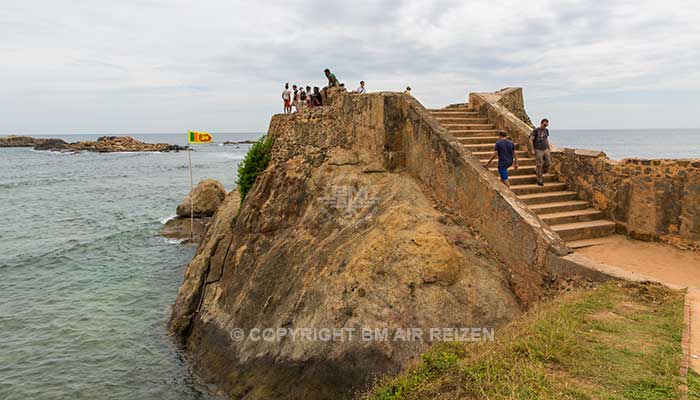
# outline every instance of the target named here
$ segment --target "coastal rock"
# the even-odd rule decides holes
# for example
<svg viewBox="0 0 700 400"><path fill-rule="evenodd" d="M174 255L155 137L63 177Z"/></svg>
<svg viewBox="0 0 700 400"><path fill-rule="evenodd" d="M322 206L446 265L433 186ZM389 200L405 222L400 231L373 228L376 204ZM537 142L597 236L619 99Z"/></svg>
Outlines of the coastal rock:
<svg viewBox="0 0 700 400"><path fill-rule="evenodd" d="M189 217L176 217L166 222L162 228L160 234L165 238L177 240L187 243L191 240L196 243L201 239L211 218L194 218L192 225ZM191 231L192 227L194 232L192 235Z"/></svg>
<svg viewBox="0 0 700 400"><path fill-rule="evenodd" d="M36 145L37 141L39 141L42 139L36 139L32 137L27 136L9 135L10 136L0 137L0 147L32 147Z"/></svg>
<svg viewBox="0 0 700 400"><path fill-rule="evenodd" d="M104 152L161 152L186 150L188 147L163 143L147 143L140 141L128 136L105 136L101 137L96 141L83 141L72 143L68 143L58 138L44 139L34 138L27 136L18 136L12 135L0 138L0 147L33 147L37 150L62 151L81 151Z"/></svg>
<svg viewBox="0 0 700 400"><path fill-rule="evenodd" d="M366 96L337 96L332 89L329 94L331 107L319 107L295 114L274 116L268 134L274 141L270 165L257 179L239 213L237 202L226 199L217 211L193 259L188 266L170 319L170 329L181 339L199 375L233 398L258 399L308 399L346 398L381 374L397 372L431 346L427 336L431 328L458 327L498 327L522 313L523 308L508 281L512 273L470 227L435 207L434 195L406 170L391 167L401 160L387 149L384 125L394 122L380 113L398 97ZM355 331L355 340L295 340L288 336L276 336L276 340L255 340L254 331L268 328L276 332ZM399 328L412 328L426 335L425 340L392 340ZM385 332L389 339L357 340L361 332Z"/></svg>
<svg viewBox="0 0 700 400"><path fill-rule="evenodd" d="M186 147L164 143L147 143L140 141L128 136L104 136L95 141L85 141L73 143L70 146L71 149L79 151L108 152L140 152L163 151L174 151L185 150Z"/></svg>
<svg viewBox="0 0 700 400"><path fill-rule="evenodd" d="M213 215L223 200L226 196L226 192L224 186L218 181L211 179L206 179L198 183L178 207L176 211L178 216L189 217L191 213L191 209L192 199L194 199L194 217L209 217Z"/></svg>
<svg viewBox="0 0 700 400"><path fill-rule="evenodd" d="M190 215L184 216L176 216L165 223L160 232L161 236L171 239L179 240L183 243L199 243L201 239L204 235L211 220L211 217L202 217L198 216L193 219L193 226L191 226ZM240 196L238 190L236 189L225 195L224 201L219 201L219 206L215 211L224 206L228 208L226 211L237 215L240 204ZM214 188L218 194L220 183L212 180L213 184L205 184ZM186 206L189 213L189 202ZM194 235L190 234L193 227ZM205 183L205 180L199 184Z"/></svg>
<svg viewBox="0 0 700 400"><path fill-rule="evenodd" d="M225 145L229 145L248 144L253 144L257 142L254 140L244 140L242 141L224 141L223 144Z"/></svg>
<svg viewBox="0 0 700 400"><path fill-rule="evenodd" d="M70 145L66 142L61 139L51 138L52 139L37 140L34 149L37 150L48 150L57 151L70 150Z"/></svg>

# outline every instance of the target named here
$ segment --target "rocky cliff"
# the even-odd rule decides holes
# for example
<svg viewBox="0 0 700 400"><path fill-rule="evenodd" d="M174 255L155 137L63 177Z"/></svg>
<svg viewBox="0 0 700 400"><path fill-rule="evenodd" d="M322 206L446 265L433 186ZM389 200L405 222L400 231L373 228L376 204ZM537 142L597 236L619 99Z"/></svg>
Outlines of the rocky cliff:
<svg viewBox="0 0 700 400"><path fill-rule="evenodd" d="M415 328L423 332L440 327L497 327L520 314L526 304L544 293L547 277L536 264L527 261L541 259L547 246L534 226L517 226L516 211L497 211L513 202L507 198L472 199L472 203L491 209L483 215L512 221L513 226L502 226L530 243L514 253L520 261L513 261L488 244L476 228L480 223L451 205L452 191L449 180L434 172L439 158L449 167L462 162L460 153L443 150L439 137L425 136L427 147L417 146L408 155L400 136L409 134L406 122L416 102L403 94L378 94L354 96L337 91L330 96L332 105L273 117L268 133L273 140L271 165L258 178L239 212L237 200L227 197L217 211L192 262L188 266L171 317L170 328L183 343L198 373L234 398L259 399L316 399L345 398L380 374L397 371L430 346L428 340L308 340L277 334L265 341L251 337L255 329L310 330L347 330ZM483 181L496 186L494 178L483 174ZM498 235L496 227L485 235Z"/></svg>

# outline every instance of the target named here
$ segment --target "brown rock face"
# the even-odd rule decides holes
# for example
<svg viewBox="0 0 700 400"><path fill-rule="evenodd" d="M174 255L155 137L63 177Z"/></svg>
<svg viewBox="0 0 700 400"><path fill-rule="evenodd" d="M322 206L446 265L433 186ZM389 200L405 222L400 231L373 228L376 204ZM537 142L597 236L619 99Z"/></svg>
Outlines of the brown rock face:
<svg viewBox="0 0 700 400"><path fill-rule="evenodd" d="M224 186L218 181L211 179L207 179L200 182L194 187L192 191L176 209L177 215L183 217L190 217L191 213L191 209L192 199L194 199L194 217L198 218L203 217L212 217L221 203L226 196L226 192Z"/></svg>
<svg viewBox="0 0 700 400"><path fill-rule="evenodd" d="M273 117L269 133L274 140L271 165L257 180L238 215L237 201L227 198L217 210L192 262L188 265L171 318L171 330L182 339L198 373L234 398L257 399L326 399L345 398L380 374L396 371L427 349L429 328L460 327L497 327L521 313L520 303L510 287L507 270L488 245L481 241L462 219L435 205L431 192L405 171L393 167L398 161L385 158L385 138L372 136L375 132L365 127L393 123L381 117L382 108L356 97L354 105L330 95L333 107L316 108L290 115ZM350 331L414 328L426 333L425 340L351 340L306 340L288 335L262 341L254 332L263 329ZM366 112L360 122L347 119L361 111Z"/></svg>

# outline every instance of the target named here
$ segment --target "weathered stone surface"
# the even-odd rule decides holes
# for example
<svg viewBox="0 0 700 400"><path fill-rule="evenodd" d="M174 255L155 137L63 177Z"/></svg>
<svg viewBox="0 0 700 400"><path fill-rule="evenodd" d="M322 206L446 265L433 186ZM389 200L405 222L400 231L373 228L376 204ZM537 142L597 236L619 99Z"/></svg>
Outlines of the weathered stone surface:
<svg viewBox="0 0 700 400"><path fill-rule="evenodd" d="M534 128L533 124L525 110L523 93L522 88L506 88L494 93L501 97L497 102L505 107L523 122L529 126Z"/></svg>
<svg viewBox="0 0 700 400"><path fill-rule="evenodd" d="M523 92L521 88L508 88L494 93L470 93L469 98L469 105L474 109L488 117L489 121L495 124L496 129L505 131L513 141L521 145L522 150L530 147L529 140L529 135L533 128L532 123L524 108Z"/></svg>
<svg viewBox="0 0 700 400"><path fill-rule="evenodd" d="M614 161L606 157L604 153L566 149L553 153L554 169L573 188L610 218L625 228L628 234L634 238L648 240L662 240L684 247L700 247L700 174L700 166L693 166L697 160L651 160L629 159Z"/></svg>
<svg viewBox="0 0 700 400"><path fill-rule="evenodd" d="M546 293L545 261L557 242L513 197L497 189L497 181L435 125L423 107L408 96L392 93L351 96L330 90L328 106L273 117L268 134L274 139L271 166L258 178L237 218L232 204L226 200L217 211L195 257L189 265L172 314L170 328L182 338L199 374L233 397L250 399L349 398L351 390L368 382L377 374L396 371L427 348L428 342L360 341L274 341L234 340L233 329L241 329L245 335L255 328L287 328L292 329L414 327L497 326L520 314L523 307ZM490 240L506 242L516 237L510 246L494 247Z"/></svg>
<svg viewBox="0 0 700 400"><path fill-rule="evenodd" d="M176 212L178 216L188 217L192 214L191 205L194 198L194 208L193 213L195 217L209 217L213 215L223 200L226 196L226 192L224 186L219 182L213 179L206 179L199 182L177 208Z"/></svg>

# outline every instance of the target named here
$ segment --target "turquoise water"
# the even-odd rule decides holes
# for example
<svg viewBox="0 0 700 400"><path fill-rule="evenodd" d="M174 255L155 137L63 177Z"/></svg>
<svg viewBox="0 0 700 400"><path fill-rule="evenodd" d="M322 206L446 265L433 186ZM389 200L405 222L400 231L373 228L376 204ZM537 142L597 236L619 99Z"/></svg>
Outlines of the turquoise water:
<svg viewBox="0 0 700 400"><path fill-rule="evenodd" d="M189 190L186 153L63 154L16 148L0 150L0 380L0 399L210 399L207 388L200 384L167 335L165 324L182 278L184 267L193 255L195 248L169 243L156 233ZM678 131L552 131L552 141L559 146L603 149L612 157L700 157L700 130ZM213 144L198 146L193 155L195 180L214 177L232 189L237 163L250 146L222 146ZM134 135L145 141L185 144L185 135ZM259 134L217 135L217 141L255 139ZM62 136L67 141L95 139L98 135Z"/></svg>
<svg viewBox="0 0 700 400"><path fill-rule="evenodd" d="M157 234L163 220L174 213L175 207L189 191L187 153L64 154L13 148L0 150L0 307L0 399L208 399L207 392L188 369L166 331L166 322L186 265L193 255L194 247L169 243ZM250 146L213 145L199 145L193 155L195 181L207 177L218 179L230 190L233 186L237 164ZM183 142L184 136L143 135L142 139L152 142ZM260 135L216 135L217 140L253 139Z"/></svg>

